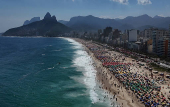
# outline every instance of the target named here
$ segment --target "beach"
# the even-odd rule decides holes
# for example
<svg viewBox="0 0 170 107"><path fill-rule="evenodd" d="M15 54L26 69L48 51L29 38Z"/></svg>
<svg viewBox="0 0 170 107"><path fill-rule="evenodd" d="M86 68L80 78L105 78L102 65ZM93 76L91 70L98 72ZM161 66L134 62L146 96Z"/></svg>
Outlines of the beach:
<svg viewBox="0 0 170 107"><path fill-rule="evenodd" d="M96 81L102 84L98 87L106 91L106 96L104 96L104 98L108 97L111 102L117 101L119 107L150 107L163 106L168 106L169 102L169 95L168 97L169 89L169 82L166 78L162 77L164 79L162 79L164 83L159 83L158 77L160 77L154 70L150 71L150 69L146 69L147 63L135 60L118 52L110 50L102 46L96 44L91 41L87 41L80 39L74 38L74 41L75 40L83 45L87 53L90 55L94 62L94 67L95 67L97 71L96 76ZM164 75L166 75L165 72ZM113 105L113 103L110 104ZM140 65L142 64L143 66ZM97 99L100 100L102 99Z"/></svg>

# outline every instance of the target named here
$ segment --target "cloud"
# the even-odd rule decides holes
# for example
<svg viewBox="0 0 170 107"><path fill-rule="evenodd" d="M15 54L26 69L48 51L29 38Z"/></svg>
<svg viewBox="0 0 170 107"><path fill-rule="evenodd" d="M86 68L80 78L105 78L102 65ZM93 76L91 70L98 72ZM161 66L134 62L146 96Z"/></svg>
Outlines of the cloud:
<svg viewBox="0 0 170 107"><path fill-rule="evenodd" d="M113 19L109 16L101 16L98 18L109 19Z"/></svg>
<svg viewBox="0 0 170 107"><path fill-rule="evenodd" d="M114 19L124 19L126 17L124 16L119 16Z"/></svg>
<svg viewBox="0 0 170 107"><path fill-rule="evenodd" d="M74 2L76 0L71 0Z"/></svg>
<svg viewBox="0 0 170 107"><path fill-rule="evenodd" d="M128 0L112 0L110 1L118 2L122 4L128 4Z"/></svg>
<svg viewBox="0 0 170 107"><path fill-rule="evenodd" d="M157 16L163 17L167 17L162 14L161 14Z"/></svg>
<svg viewBox="0 0 170 107"><path fill-rule="evenodd" d="M153 3L149 0L138 0L138 4L143 5L151 4Z"/></svg>

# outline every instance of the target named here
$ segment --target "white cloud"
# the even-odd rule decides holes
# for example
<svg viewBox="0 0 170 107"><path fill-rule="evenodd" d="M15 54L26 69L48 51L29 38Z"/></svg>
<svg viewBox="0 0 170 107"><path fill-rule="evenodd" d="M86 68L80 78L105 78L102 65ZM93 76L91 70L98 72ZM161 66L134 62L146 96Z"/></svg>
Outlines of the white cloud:
<svg viewBox="0 0 170 107"><path fill-rule="evenodd" d="M122 4L128 4L128 0L112 0L110 1L118 2Z"/></svg>
<svg viewBox="0 0 170 107"><path fill-rule="evenodd" d="M161 14L157 16L163 17L167 17L162 14Z"/></svg>
<svg viewBox="0 0 170 107"><path fill-rule="evenodd" d="M124 19L126 17L124 16L119 16L114 19L118 19L116 18L120 19Z"/></svg>
<svg viewBox="0 0 170 107"><path fill-rule="evenodd" d="M138 0L138 4L144 5L151 4L153 3L149 0Z"/></svg>
<svg viewBox="0 0 170 107"><path fill-rule="evenodd" d="M109 16L101 16L98 18L109 19L113 19Z"/></svg>
<svg viewBox="0 0 170 107"><path fill-rule="evenodd" d="M74 2L76 0L71 0Z"/></svg>

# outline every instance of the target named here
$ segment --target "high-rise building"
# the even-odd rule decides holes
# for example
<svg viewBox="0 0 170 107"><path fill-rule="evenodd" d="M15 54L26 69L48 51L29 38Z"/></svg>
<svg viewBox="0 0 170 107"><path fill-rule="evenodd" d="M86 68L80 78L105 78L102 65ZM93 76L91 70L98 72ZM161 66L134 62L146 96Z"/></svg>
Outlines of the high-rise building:
<svg viewBox="0 0 170 107"><path fill-rule="evenodd" d="M170 38L170 23L169 26L169 33L168 37Z"/></svg>
<svg viewBox="0 0 170 107"><path fill-rule="evenodd" d="M169 25L169 32L168 39L169 37L168 48L168 56L170 59L170 23Z"/></svg>
<svg viewBox="0 0 170 107"><path fill-rule="evenodd" d="M152 49L153 47L152 52L155 53L157 52L157 40L156 31L155 29L152 33L152 43L153 41L152 46L153 44Z"/></svg>
<svg viewBox="0 0 170 107"><path fill-rule="evenodd" d="M169 38L163 37L158 40L157 54L157 55L162 56L168 57L166 56L168 56L168 51L169 45L168 47L169 42Z"/></svg>
<svg viewBox="0 0 170 107"><path fill-rule="evenodd" d="M152 33L153 47L153 53L157 54L158 42L159 39L163 37L167 37L168 35L168 31L166 30L162 30L154 29Z"/></svg>
<svg viewBox="0 0 170 107"><path fill-rule="evenodd" d="M142 35L146 38L151 38L152 37L152 33L154 29L152 28L148 29L145 29L143 33L145 35Z"/></svg>
<svg viewBox="0 0 170 107"><path fill-rule="evenodd" d="M129 30L129 32L128 41L131 42L137 41L137 30L131 29L133 30Z"/></svg>

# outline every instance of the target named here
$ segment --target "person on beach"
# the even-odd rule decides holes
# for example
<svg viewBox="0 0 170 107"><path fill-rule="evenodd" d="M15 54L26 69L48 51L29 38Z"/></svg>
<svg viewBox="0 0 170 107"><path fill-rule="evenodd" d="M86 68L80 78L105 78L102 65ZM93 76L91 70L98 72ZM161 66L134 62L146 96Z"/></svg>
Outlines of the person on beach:
<svg viewBox="0 0 170 107"><path fill-rule="evenodd" d="M102 83L103 87L102 88L106 87L105 83L106 84L110 84L107 82L110 81L109 77L113 76L113 78L116 77L116 78L114 81L116 80L117 81L119 82L116 84L116 83L113 85L119 85L119 83L123 84L123 85L127 91L132 91L132 96L137 94L136 98L142 98L144 104L146 100L148 99L152 101L155 99L150 99L152 98L148 96L152 96L156 95L152 93L153 92L152 87L153 89L151 81L148 79L151 79L151 76L147 77L147 80L146 80L144 75L141 76L141 79L140 77L137 73L135 77L133 77L136 72L140 74L140 73L142 74L146 73L144 71L140 72L140 68L136 66L136 63L131 65L130 64L126 65L123 64L125 63L121 63L121 65L106 65L106 66L102 64L98 65L96 65L100 67L103 66L101 69L103 69L103 73L101 70L101 75L99 71L100 76L102 79ZM109 57L107 53L105 54L106 49L101 49L104 47L100 46L96 46L96 44L86 42L85 46L87 46L91 52L93 53L94 57L95 58L96 58L103 63L108 62L113 62L119 64L120 64L120 60L118 59L122 56L116 53L113 58L115 59L113 61L110 55ZM158 97L162 97L159 99L163 99L163 93L165 96L165 92L164 91L161 95L159 91ZM116 72L118 74L117 78L114 73L112 72ZM129 58L126 58L125 62L129 61ZM165 87L161 86L162 90L165 90ZM122 78L124 83L120 82L121 78ZM147 93L147 92L151 92L151 93L151 95ZM108 72L109 69L111 69L113 70ZM128 73L126 73L126 70L129 70ZM141 97L141 95L145 96L146 97ZM170 102L168 101L170 100L166 99L167 102ZM110 93L111 90L108 88ZM132 98L132 103L134 102ZM128 62L130 63L131 62L132 64L132 61ZM104 68L107 67L107 70ZM112 83L111 85L114 83L112 82L110 83ZM139 78L136 80L134 79ZM127 66L127 68L124 67ZM120 87L121 89L123 88L121 87ZM117 72L120 71L119 73ZM141 69L143 69L142 67ZM150 88L151 86L151 90ZM110 73L112 74L109 74ZM124 94L123 95L124 97ZM117 98L116 99L117 101Z"/></svg>

